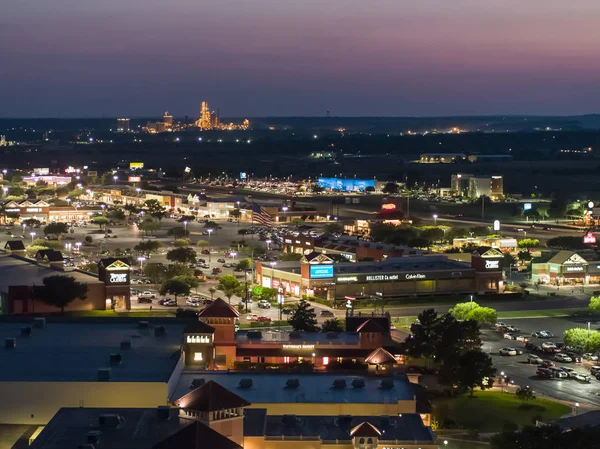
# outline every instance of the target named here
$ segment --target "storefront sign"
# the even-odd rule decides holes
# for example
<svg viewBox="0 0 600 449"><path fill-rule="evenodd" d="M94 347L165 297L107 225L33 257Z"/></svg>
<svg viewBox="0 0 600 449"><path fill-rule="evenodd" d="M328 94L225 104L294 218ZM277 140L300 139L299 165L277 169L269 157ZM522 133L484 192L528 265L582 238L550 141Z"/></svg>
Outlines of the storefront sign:
<svg viewBox="0 0 600 449"><path fill-rule="evenodd" d="M139 176L129 176L128 178L128 182L141 182L141 177Z"/></svg>
<svg viewBox="0 0 600 449"><path fill-rule="evenodd" d="M584 271L584 267L582 266L566 266L565 269L566 272L582 272Z"/></svg>
<svg viewBox="0 0 600 449"><path fill-rule="evenodd" d="M3 211L7 212L19 212L22 210L19 208L8 208Z"/></svg>
<svg viewBox="0 0 600 449"><path fill-rule="evenodd" d="M596 242L596 235L592 232L588 232L583 238L583 242L586 244L595 244Z"/></svg>
<svg viewBox="0 0 600 449"><path fill-rule="evenodd" d="M399 279L399 275L390 275L384 274L386 275L367 275L365 278L366 281L388 281L397 280Z"/></svg>
<svg viewBox="0 0 600 449"><path fill-rule="evenodd" d="M391 211L396 210L397 207L396 204L390 203L385 203L387 204L382 204L381 209L384 211Z"/></svg>
<svg viewBox="0 0 600 449"><path fill-rule="evenodd" d="M108 284L124 283L128 283L128 277L129 273L110 273L109 275Z"/></svg>
<svg viewBox="0 0 600 449"><path fill-rule="evenodd" d="M284 349L299 350L297 349L306 350L313 350L315 349L315 345L306 345L300 344L302 345L287 344L285 344L281 346Z"/></svg>
<svg viewBox="0 0 600 449"><path fill-rule="evenodd" d="M485 263L485 269L499 269L500 260L486 260Z"/></svg>
<svg viewBox="0 0 600 449"><path fill-rule="evenodd" d="M336 278L336 281L340 283L354 282L358 282L358 277L356 276L344 276Z"/></svg>
<svg viewBox="0 0 600 449"><path fill-rule="evenodd" d="M309 275L311 279L324 279L333 278L333 265L310 265L310 271Z"/></svg>
<svg viewBox="0 0 600 449"><path fill-rule="evenodd" d="M27 207L26 212L34 212L32 213L38 212L42 212L42 208L28 208Z"/></svg>
<svg viewBox="0 0 600 449"><path fill-rule="evenodd" d="M292 240L290 239L285 239L285 243L292 244Z"/></svg>
<svg viewBox="0 0 600 449"><path fill-rule="evenodd" d="M406 274L405 277L408 280L422 279L426 279L426 275L421 273L417 273L413 274Z"/></svg>
<svg viewBox="0 0 600 449"><path fill-rule="evenodd" d="M130 162L129 167L130 165L130 169L143 169L144 167L144 163L142 162Z"/></svg>

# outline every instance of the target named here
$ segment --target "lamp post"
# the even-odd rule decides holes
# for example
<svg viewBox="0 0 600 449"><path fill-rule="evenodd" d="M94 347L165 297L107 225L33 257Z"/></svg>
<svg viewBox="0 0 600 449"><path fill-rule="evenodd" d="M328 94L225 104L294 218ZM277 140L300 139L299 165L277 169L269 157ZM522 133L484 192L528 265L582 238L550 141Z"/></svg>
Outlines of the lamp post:
<svg viewBox="0 0 600 449"><path fill-rule="evenodd" d="M140 263L140 270L143 274L143 263L146 259L146 257L142 256L138 257L137 259Z"/></svg>
<svg viewBox="0 0 600 449"><path fill-rule="evenodd" d="M287 206L283 206L282 209L282 210L285 214L287 212L289 208ZM287 215L285 218L286 223L288 221L287 219Z"/></svg>
<svg viewBox="0 0 600 449"><path fill-rule="evenodd" d="M22 226L23 228L23 234L25 234L26 226L26 225L24 222Z"/></svg>
<svg viewBox="0 0 600 449"><path fill-rule="evenodd" d="M230 254L234 262L235 262L235 257L237 254L237 252L231 252Z"/></svg>
<svg viewBox="0 0 600 449"><path fill-rule="evenodd" d="M187 226L188 222L186 219L184 222L183 220L184 230L184 236L188 235L187 234Z"/></svg>
<svg viewBox="0 0 600 449"><path fill-rule="evenodd" d="M434 225L437 226L437 220L438 216L439 215L435 214L433 216L434 221Z"/></svg>
<svg viewBox="0 0 600 449"><path fill-rule="evenodd" d="M65 244L65 250L68 250L69 253L71 253L72 245L70 242Z"/></svg>
<svg viewBox="0 0 600 449"><path fill-rule="evenodd" d="M208 235L209 236L208 241L209 259L209 264L211 261L211 235L213 231L213 229L211 228L209 229L207 229Z"/></svg>
<svg viewBox="0 0 600 449"><path fill-rule="evenodd" d="M77 242L75 243L77 250L77 252L80 252L80 249L82 245L82 242Z"/></svg>
<svg viewBox="0 0 600 449"><path fill-rule="evenodd" d="M34 238L36 234L35 232L30 232L30 234L32 242L33 243Z"/></svg>
<svg viewBox="0 0 600 449"><path fill-rule="evenodd" d="M578 414L579 403L577 401L575 404L575 410L574 408L575 416L579 415Z"/></svg>
<svg viewBox="0 0 600 449"><path fill-rule="evenodd" d="M118 178L119 177L115 175L114 177L113 175L113 178L115 182L116 185Z"/></svg>
<svg viewBox="0 0 600 449"><path fill-rule="evenodd" d="M443 442L445 448L447 448L448 442L449 441L445 440Z"/></svg>
<svg viewBox="0 0 600 449"><path fill-rule="evenodd" d="M268 238L265 242L267 245L267 251L271 250L270 249L270 244L273 242L269 239Z"/></svg>

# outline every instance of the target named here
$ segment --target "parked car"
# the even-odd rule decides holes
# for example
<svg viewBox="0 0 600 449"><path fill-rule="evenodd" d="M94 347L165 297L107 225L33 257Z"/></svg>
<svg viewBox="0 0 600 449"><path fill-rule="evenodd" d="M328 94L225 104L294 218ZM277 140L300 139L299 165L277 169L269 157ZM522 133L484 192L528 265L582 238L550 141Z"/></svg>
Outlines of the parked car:
<svg viewBox="0 0 600 449"><path fill-rule="evenodd" d="M207 305L212 304L213 301L210 299L205 299L201 302L203 302L203 304Z"/></svg>
<svg viewBox="0 0 600 449"><path fill-rule="evenodd" d="M511 332L520 332L520 329L511 325L507 325L506 327L506 331Z"/></svg>
<svg viewBox="0 0 600 449"><path fill-rule="evenodd" d="M567 377L571 378L572 377L576 374L575 370L571 368L565 367L561 367L562 370L567 373Z"/></svg>
<svg viewBox="0 0 600 449"><path fill-rule="evenodd" d="M139 296L148 297L152 299L155 299L155 294L149 291L145 291Z"/></svg>
<svg viewBox="0 0 600 449"><path fill-rule="evenodd" d="M142 296L138 297L138 302L139 304L146 303L152 303L152 299L149 297Z"/></svg>
<svg viewBox="0 0 600 449"><path fill-rule="evenodd" d="M567 378L568 376L568 374L566 372L559 368L554 367L550 369L553 375L553 377L560 378Z"/></svg>
<svg viewBox="0 0 600 449"><path fill-rule="evenodd" d="M256 318L256 321L261 322L271 322L271 318L263 316L260 316Z"/></svg>
<svg viewBox="0 0 600 449"><path fill-rule="evenodd" d="M334 315L334 313L329 310L328 310L325 309L320 311L320 316L333 317Z"/></svg>
<svg viewBox="0 0 600 449"><path fill-rule="evenodd" d="M246 317L248 321L253 321L257 319L258 317L258 315L254 314L247 314Z"/></svg>
<svg viewBox="0 0 600 449"><path fill-rule="evenodd" d="M545 362L544 360L540 366L544 368L551 368L555 367L555 364L551 361L545 360Z"/></svg>
<svg viewBox="0 0 600 449"><path fill-rule="evenodd" d="M508 339L513 340L514 338L513 334L508 332L507 332L505 333L504 333L503 337L504 339Z"/></svg>
<svg viewBox="0 0 600 449"><path fill-rule="evenodd" d="M186 305L193 307L199 307L200 305L200 301L196 299L192 298L188 298L186 301Z"/></svg>
<svg viewBox="0 0 600 449"><path fill-rule="evenodd" d="M266 300L259 300L257 304L259 308L267 309L271 308L271 304Z"/></svg>
<svg viewBox="0 0 600 449"><path fill-rule="evenodd" d="M594 361L598 361L598 356L594 354L590 353L586 353L582 355L585 360Z"/></svg>
<svg viewBox="0 0 600 449"><path fill-rule="evenodd" d="M222 264L227 262L225 260L224 258L220 258L216 260L218 261L217 262Z"/></svg>
<svg viewBox="0 0 600 449"><path fill-rule="evenodd" d="M499 354L505 356L516 356L517 354L517 352L515 348L506 347L499 350Z"/></svg>
<svg viewBox="0 0 600 449"><path fill-rule="evenodd" d="M543 360L538 356L533 354L529 354L531 355L528 355L527 360L529 364L534 364L539 365L543 363Z"/></svg>
<svg viewBox="0 0 600 449"><path fill-rule="evenodd" d="M539 338L552 338L553 336L553 334L547 331L542 331L536 331L531 334L532 337Z"/></svg>
<svg viewBox="0 0 600 449"><path fill-rule="evenodd" d="M542 348L539 346L535 344L530 342L526 342L525 345L525 349L527 349L533 352L542 352Z"/></svg>
<svg viewBox="0 0 600 449"><path fill-rule="evenodd" d="M555 354L555 360L559 362L565 363L569 363L573 361L572 358L565 354L560 353L556 353L558 354Z"/></svg>
<svg viewBox="0 0 600 449"><path fill-rule="evenodd" d="M541 378L550 378L555 377L550 369L541 367L536 370L536 375Z"/></svg>
<svg viewBox="0 0 600 449"><path fill-rule="evenodd" d="M600 374L600 366L592 366L590 369L590 373L594 376L597 376L595 375Z"/></svg>
<svg viewBox="0 0 600 449"><path fill-rule="evenodd" d="M213 268L212 272L213 276L214 274L218 274L222 272L222 270L220 268L216 267L217 268Z"/></svg>
<svg viewBox="0 0 600 449"><path fill-rule="evenodd" d="M572 376L575 380L586 383L590 383L591 382L591 378L589 375L580 373L576 373Z"/></svg>

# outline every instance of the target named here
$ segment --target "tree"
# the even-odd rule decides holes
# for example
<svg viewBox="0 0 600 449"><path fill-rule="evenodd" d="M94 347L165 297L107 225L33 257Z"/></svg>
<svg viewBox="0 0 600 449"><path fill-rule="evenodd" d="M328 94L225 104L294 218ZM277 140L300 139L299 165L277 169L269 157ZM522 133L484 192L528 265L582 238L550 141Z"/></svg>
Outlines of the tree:
<svg viewBox="0 0 600 449"><path fill-rule="evenodd" d="M239 229L237 232L237 234L242 236L242 240L244 240L246 235L248 234L248 230L246 229Z"/></svg>
<svg viewBox="0 0 600 449"><path fill-rule="evenodd" d="M523 386L525 387L520 387L516 390L515 394L518 399L524 404L528 403L528 402L536 399L536 397L533 390L528 386Z"/></svg>
<svg viewBox="0 0 600 449"><path fill-rule="evenodd" d="M332 318L327 320L322 323L321 330L323 332L344 332L345 328L344 324L341 320L336 318Z"/></svg>
<svg viewBox="0 0 600 449"><path fill-rule="evenodd" d="M294 331L316 332L318 329L315 309L311 307L310 303L302 299L298 304L297 308L291 315L288 320L288 322L292 327Z"/></svg>
<svg viewBox="0 0 600 449"><path fill-rule="evenodd" d="M436 242L440 242L444 240L445 236L443 229L435 227L422 230L420 234L420 238L428 241L430 245Z"/></svg>
<svg viewBox="0 0 600 449"><path fill-rule="evenodd" d="M150 279L153 284L160 284L166 280L166 267L161 263L149 263L144 266L143 272L144 276Z"/></svg>
<svg viewBox="0 0 600 449"><path fill-rule="evenodd" d="M145 241L141 241L132 248L138 252L143 254L148 255L152 253L156 253L162 245L160 242L152 240Z"/></svg>
<svg viewBox="0 0 600 449"><path fill-rule="evenodd" d="M513 255L509 253L505 253L503 257L503 265L504 267L508 267L510 270L511 265L513 265L516 263L516 259Z"/></svg>
<svg viewBox="0 0 600 449"><path fill-rule="evenodd" d="M242 259L237 263L236 268L240 270L246 270L250 269L252 265L251 260L252 259L247 258L243 258L245 259Z"/></svg>
<svg viewBox="0 0 600 449"><path fill-rule="evenodd" d="M596 352L600 350L600 332L593 330L589 330L581 328L572 328L564 331L563 335L564 343L568 346L581 348L586 352Z"/></svg>
<svg viewBox="0 0 600 449"><path fill-rule="evenodd" d="M113 173L109 172L104 172L101 178L101 184L104 185L110 185L114 183Z"/></svg>
<svg viewBox="0 0 600 449"><path fill-rule="evenodd" d="M155 199L149 199L144 202L144 209L151 215L159 213L164 212L164 209L162 205Z"/></svg>
<svg viewBox="0 0 600 449"><path fill-rule="evenodd" d="M517 255L518 260L522 262L531 261L532 259L531 253L527 250L525 251L519 251L519 253Z"/></svg>
<svg viewBox="0 0 600 449"><path fill-rule="evenodd" d="M476 386L483 390L493 387L493 380L496 374L496 370L493 366L492 358L489 355L478 350L471 350L462 355L458 361L458 374L457 383L459 388L469 390L472 397ZM450 363L447 359L444 363Z"/></svg>
<svg viewBox="0 0 600 449"><path fill-rule="evenodd" d="M174 295L175 297L184 295L188 295L190 292L190 286L186 283L179 279L174 278L168 280L161 285L160 293L163 295L168 293Z"/></svg>
<svg viewBox="0 0 600 449"><path fill-rule="evenodd" d="M68 233L69 228L67 224L65 223L61 223L57 222L55 223L51 223L44 227L43 231L45 235L53 235L57 237L58 238L61 234L65 234Z"/></svg>
<svg viewBox="0 0 600 449"><path fill-rule="evenodd" d="M123 210L115 208L114 208L109 211L108 211L107 215L110 219L115 220L124 220L125 218L125 214Z"/></svg>
<svg viewBox="0 0 600 449"><path fill-rule="evenodd" d="M190 247L180 247L167 252L166 258L171 261L181 263L192 263L196 261L197 253Z"/></svg>
<svg viewBox="0 0 600 449"><path fill-rule="evenodd" d="M206 240L198 240L196 243L197 246L200 247L204 247L208 246L208 243L210 243Z"/></svg>
<svg viewBox="0 0 600 449"><path fill-rule="evenodd" d="M517 448L538 449L589 448L596 447L588 443L600 440L600 431L597 427L581 428L575 427L566 432L561 428L556 426L542 425L544 426L528 426L519 431L503 432L495 435L491 438L490 445L490 449L513 449ZM584 437L587 441L581 441Z"/></svg>
<svg viewBox="0 0 600 449"><path fill-rule="evenodd" d="M130 217L133 215L137 215L142 210L137 205L133 204L127 204L123 206L123 209L128 212Z"/></svg>
<svg viewBox="0 0 600 449"><path fill-rule="evenodd" d="M179 275L181 276L176 276L172 278L172 279L180 281L186 284L191 288L196 288L200 284L200 280L197 277L188 275Z"/></svg>
<svg viewBox="0 0 600 449"><path fill-rule="evenodd" d="M100 229L101 229L109 223L109 219L106 217L101 215L97 215L99 216L96 216L91 219L91 223L96 224L98 225Z"/></svg>
<svg viewBox="0 0 600 449"><path fill-rule="evenodd" d="M189 231L183 227L174 227L168 230L167 235L172 236L178 239L189 236Z"/></svg>
<svg viewBox="0 0 600 449"><path fill-rule="evenodd" d="M215 299L214 298L214 293L216 293L217 289L213 287L210 287L208 290L211 296L211 300Z"/></svg>
<svg viewBox="0 0 600 449"><path fill-rule="evenodd" d="M186 238L181 238L183 239L176 239L174 242L174 246L177 248L187 247L190 246L190 240Z"/></svg>
<svg viewBox="0 0 600 449"><path fill-rule="evenodd" d="M56 275L52 275L42 279L43 286L33 286L33 297L40 300L46 304L60 308L63 314L66 306L76 299L85 300L87 296L88 287L86 283L77 282L74 277L70 276Z"/></svg>
<svg viewBox="0 0 600 449"><path fill-rule="evenodd" d="M41 225L41 221L37 219L31 218L29 219L23 220L22 223L23 224L28 227L32 228L34 227L38 227Z"/></svg>
<svg viewBox="0 0 600 449"><path fill-rule="evenodd" d="M589 304L588 309L590 313L594 313L595 314L600 313L600 296L591 296Z"/></svg>
<svg viewBox="0 0 600 449"><path fill-rule="evenodd" d="M305 222L306 221L300 218L293 218L290 222L291 226L300 226L304 225Z"/></svg>
<svg viewBox="0 0 600 449"><path fill-rule="evenodd" d="M469 314L474 310L480 307L478 303L473 301L469 302L457 303L454 307L449 310L449 312L455 319L460 320L466 320Z"/></svg>
<svg viewBox="0 0 600 449"><path fill-rule="evenodd" d="M138 225L138 229L146 234L151 234L155 231L159 229L160 229L160 223L151 218L146 218Z"/></svg>
<svg viewBox="0 0 600 449"><path fill-rule="evenodd" d="M279 258L280 261L298 261L302 259L303 255L299 253L283 253Z"/></svg>
<svg viewBox="0 0 600 449"><path fill-rule="evenodd" d="M239 208L238 210L237 208L233 210L232 209L229 213L229 216L236 219L237 220L239 220L241 216L241 212Z"/></svg>
<svg viewBox="0 0 600 449"><path fill-rule="evenodd" d="M344 230L344 226L337 222L333 222L331 223L327 223L324 227L324 232L327 233L334 233L334 234L338 233L338 234L343 232Z"/></svg>
<svg viewBox="0 0 600 449"><path fill-rule="evenodd" d="M220 290L224 292L223 293L228 299L229 304L232 296L239 290L240 283L236 277L232 275L224 275L220 277L218 286L216 287Z"/></svg>
<svg viewBox="0 0 600 449"><path fill-rule="evenodd" d="M387 182L382 189L383 194L384 193L391 194L397 194L399 191L399 187L397 183L393 182Z"/></svg>
<svg viewBox="0 0 600 449"><path fill-rule="evenodd" d="M487 324L492 325L497 322L497 313L495 309L487 307L478 307L470 312L467 316L467 320L471 320L475 321L479 324Z"/></svg>
<svg viewBox="0 0 600 449"><path fill-rule="evenodd" d="M538 239L524 238L526 239L519 240L517 244L519 248L531 249L535 248L540 245L538 244L540 243Z"/></svg>
<svg viewBox="0 0 600 449"><path fill-rule="evenodd" d="M434 309L426 309L418 315L418 319L411 326L411 335L408 336L405 342L406 352L413 357L424 357L429 360L433 358L440 337L439 330L439 317L437 313Z"/></svg>

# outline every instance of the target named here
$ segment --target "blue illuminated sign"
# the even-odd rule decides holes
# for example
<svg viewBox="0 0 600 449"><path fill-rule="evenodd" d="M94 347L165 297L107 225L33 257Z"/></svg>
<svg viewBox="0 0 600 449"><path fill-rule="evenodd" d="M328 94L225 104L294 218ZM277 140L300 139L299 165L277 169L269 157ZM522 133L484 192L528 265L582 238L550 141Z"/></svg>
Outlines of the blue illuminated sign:
<svg viewBox="0 0 600 449"><path fill-rule="evenodd" d="M524 203L523 207L524 211L531 210L532 210L532 203Z"/></svg>
<svg viewBox="0 0 600 449"><path fill-rule="evenodd" d="M368 187L375 187L375 180L344 179L332 178L319 178L318 183L322 188L334 190L345 191L364 191Z"/></svg>
<svg viewBox="0 0 600 449"><path fill-rule="evenodd" d="M333 265L310 265L310 279L322 279L333 278L334 274Z"/></svg>

